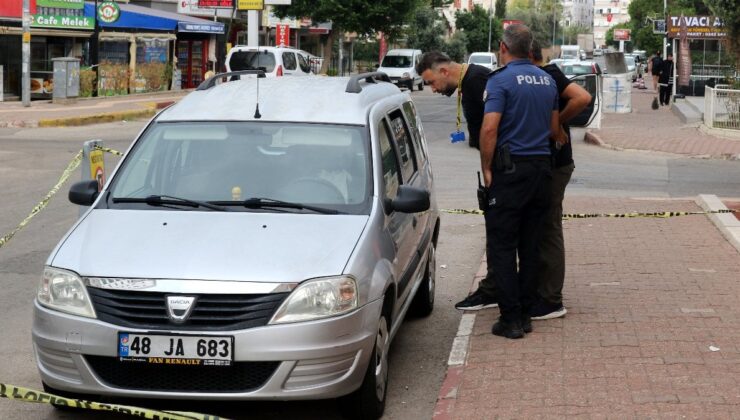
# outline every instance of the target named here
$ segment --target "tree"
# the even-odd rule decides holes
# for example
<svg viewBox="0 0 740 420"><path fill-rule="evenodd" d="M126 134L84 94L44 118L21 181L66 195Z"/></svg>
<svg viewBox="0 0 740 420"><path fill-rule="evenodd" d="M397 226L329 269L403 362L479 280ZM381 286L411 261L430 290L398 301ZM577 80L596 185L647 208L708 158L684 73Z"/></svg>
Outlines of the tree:
<svg viewBox="0 0 740 420"><path fill-rule="evenodd" d="M313 22L332 22L333 27L324 46L324 59L321 72L325 73L331 60L332 52L332 47L337 36L346 31L355 32L361 35L370 35L381 31L392 39L402 32L402 25L408 22L410 16L421 4L421 0L386 0L382 1L366 0L344 0L340 2L335 0L292 0L291 6L276 6L274 12L279 17L311 18Z"/></svg>
<svg viewBox="0 0 740 420"><path fill-rule="evenodd" d="M463 33L458 31L446 42L443 51L454 61L461 63L465 62L465 55L467 54L466 45L466 35Z"/></svg>
<svg viewBox="0 0 740 420"><path fill-rule="evenodd" d="M455 16L457 29L463 31L465 35L466 46L468 52L484 51L488 51L489 19L488 11L484 9L479 5L475 5L472 11L468 12L464 11L458 11ZM501 35L502 29L501 23L497 18L491 22L491 45L497 45Z"/></svg>
<svg viewBox="0 0 740 420"><path fill-rule="evenodd" d="M496 0L495 5L495 16L497 19L502 20L506 18L507 5L507 1L505 0Z"/></svg>
<svg viewBox="0 0 740 420"><path fill-rule="evenodd" d="M510 0L509 7L508 17L522 21L529 27L532 32L534 37L539 41L542 47L547 47L552 44L553 34L560 34L559 16L562 16L562 6L558 0L543 0L536 2L532 0Z"/></svg>
<svg viewBox="0 0 740 420"><path fill-rule="evenodd" d="M614 29L629 29L630 27L629 21L624 23L617 24L608 29L605 35L605 41L608 45L612 45L618 47L620 42L614 39ZM633 41L625 41L626 45L630 43ZM631 49L625 46L626 51Z"/></svg>
<svg viewBox="0 0 740 420"><path fill-rule="evenodd" d="M423 51L443 51L445 30L436 11L426 8L419 8L416 11L407 29L407 44L409 48L419 49Z"/></svg>
<svg viewBox="0 0 740 420"><path fill-rule="evenodd" d="M725 43L728 48L733 54L736 61L736 68L740 68L740 11L735 0L703 0L714 15L720 17L723 21L727 36Z"/></svg>

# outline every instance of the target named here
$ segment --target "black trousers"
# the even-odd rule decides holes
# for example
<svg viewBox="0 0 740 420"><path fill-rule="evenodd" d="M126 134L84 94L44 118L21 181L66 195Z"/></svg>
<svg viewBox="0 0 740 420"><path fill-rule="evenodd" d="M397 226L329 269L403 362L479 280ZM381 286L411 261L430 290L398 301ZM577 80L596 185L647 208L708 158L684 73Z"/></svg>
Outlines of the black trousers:
<svg viewBox="0 0 740 420"><path fill-rule="evenodd" d="M493 205L485 212L486 224L486 237L488 272L492 276L497 289L499 306L502 318L507 322L518 321L524 315L528 314L536 298L538 264L540 263L538 247L542 226L550 204L551 163L549 156L538 159L515 160L515 170L508 172L494 171L492 185L488 188L489 202ZM517 267L517 255L520 262Z"/></svg>
<svg viewBox="0 0 740 420"><path fill-rule="evenodd" d="M667 85L661 84L659 89L660 103L664 105L669 105L670 103L670 99L672 91L672 87L671 85Z"/></svg>

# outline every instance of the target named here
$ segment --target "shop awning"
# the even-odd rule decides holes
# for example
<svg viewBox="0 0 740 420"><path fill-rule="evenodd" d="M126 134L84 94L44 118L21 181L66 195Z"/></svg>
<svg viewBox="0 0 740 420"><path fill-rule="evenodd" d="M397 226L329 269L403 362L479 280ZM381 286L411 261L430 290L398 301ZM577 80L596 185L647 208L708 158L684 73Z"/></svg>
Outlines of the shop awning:
<svg viewBox="0 0 740 420"><path fill-rule="evenodd" d="M118 3L121 11L121 16L116 22L112 23L99 22L100 28L137 29L171 31L197 33L220 34L224 33L224 24L220 22L215 22L190 16L124 3ZM90 3L86 3L86 10L89 6L94 9L94 4Z"/></svg>

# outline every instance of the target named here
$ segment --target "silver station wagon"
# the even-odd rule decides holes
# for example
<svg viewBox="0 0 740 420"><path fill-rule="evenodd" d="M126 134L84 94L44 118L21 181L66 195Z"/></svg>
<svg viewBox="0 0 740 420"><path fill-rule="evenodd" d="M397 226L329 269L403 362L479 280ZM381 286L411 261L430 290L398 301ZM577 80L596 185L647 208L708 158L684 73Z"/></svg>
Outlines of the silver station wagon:
<svg viewBox="0 0 740 420"><path fill-rule="evenodd" d="M422 317L433 311L435 282L435 252L440 226L427 147L421 122L409 95L391 84L382 72L343 78L317 77L270 79L240 76L253 70L215 76L175 105L158 114L134 141L100 193L95 180L73 184L68 197L73 203L90 206L48 257L34 305L33 340L37 365L46 390L67 395L203 400L281 400L338 398L345 413L354 418L376 418L382 416L386 398L389 346L409 310Z"/></svg>

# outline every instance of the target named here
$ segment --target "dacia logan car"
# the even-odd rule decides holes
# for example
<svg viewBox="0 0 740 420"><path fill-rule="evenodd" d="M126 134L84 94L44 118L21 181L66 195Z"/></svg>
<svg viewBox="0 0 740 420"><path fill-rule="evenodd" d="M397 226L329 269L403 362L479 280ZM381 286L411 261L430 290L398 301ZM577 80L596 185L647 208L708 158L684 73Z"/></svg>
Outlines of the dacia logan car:
<svg viewBox="0 0 740 420"><path fill-rule="evenodd" d="M176 104L158 114L134 141L100 192L95 180L75 183L68 194L72 203L91 206L60 241L47 260L34 305L33 338L35 357L45 390L69 395L171 399L248 400L339 399L352 418L380 418L386 399L389 345L409 310L423 317L433 310L435 285L435 250L441 225L424 131L410 96L391 84L383 73L371 73L345 78L308 77L282 80L248 77L234 81L246 71L214 76Z"/></svg>

